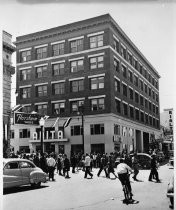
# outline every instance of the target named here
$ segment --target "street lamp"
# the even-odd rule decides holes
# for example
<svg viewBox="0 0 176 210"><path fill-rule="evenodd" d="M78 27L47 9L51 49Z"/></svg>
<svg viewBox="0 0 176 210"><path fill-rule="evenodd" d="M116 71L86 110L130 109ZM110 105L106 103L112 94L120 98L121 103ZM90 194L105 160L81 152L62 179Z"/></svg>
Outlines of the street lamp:
<svg viewBox="0 0 176 210"><path fill-rule="evenodd" d="M41 127L41 155L43 158L43 129L45 122L44 118L42 116L39 122L39 123Z"/></svg>
<svg viewBox="0 0 176 210"><path fill-rule="evenodd" d="M77 112L78 115L81 115L82 123L82 143L83 153L84 155L84 117L83 112Z"/></svg>

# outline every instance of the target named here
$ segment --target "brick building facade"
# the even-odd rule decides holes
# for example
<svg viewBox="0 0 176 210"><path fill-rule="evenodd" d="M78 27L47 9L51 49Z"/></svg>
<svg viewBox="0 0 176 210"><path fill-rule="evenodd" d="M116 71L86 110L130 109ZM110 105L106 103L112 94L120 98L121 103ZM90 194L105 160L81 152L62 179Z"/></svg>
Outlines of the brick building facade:
<svg viewBox="0 0 176 210"><path fill-rule="evenodd" d="M158 135L160 131L159 106L159 74L127 36L109 14L58 27L23 36L17 37L16 41L17 53L17 89L20 93L17 99L17 103L24 106L21 111L26 112L36 111L41 114L45 114L50 116L45 123L45 130L44 151L54 150L56 152L64 152L69 155L71 150L75 152L82 150L82 141L84 136L84 148L86 152L113 152L117 150L127 149L129 151L134 149L147 152L151 135ZM31 150L37 150L40 146L40 140L34 140L32 132L39 132L39 127L14 125L17 134L12 141L16 149L20 149L20 141L21 143L21 149L29 147L29 142ZM50 130L63 130L62 125L68 117L72 117L70 124L64 130L64 134L63 139L58 138L56 134L53 140ZM59 120L53 129L51 125L58 116ZM81 115L83 115L83 130L82 127L82 119ZM23 129L25 134L23 139ZM46 134L47 129L49 134Z"/></svg>

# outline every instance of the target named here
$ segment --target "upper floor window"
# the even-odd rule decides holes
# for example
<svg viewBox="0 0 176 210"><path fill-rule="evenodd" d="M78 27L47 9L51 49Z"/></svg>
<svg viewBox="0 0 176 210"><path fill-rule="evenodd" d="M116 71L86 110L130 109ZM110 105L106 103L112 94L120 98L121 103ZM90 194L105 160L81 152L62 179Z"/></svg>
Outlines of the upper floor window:
<svg viewBox="0 0 176 210"><path fill-rule="evenodd" d="M90 61L90 69L92 69L103 68L104 66L104 56L99 56L97 57L91 57L89 61Z"/></svg>
<svg viewBox="0 0 176 210"><path fill-rule="evenodd" d="M145 114L145 121L147 125L149 123L148 116L149 115Z"/></svg>
<svg viewBox="0 0 176 210"><path fill-rule="evenodd" d="M135 86L139 87L138 86L138 78L135 74L134 77L134 82Z"/></svg>
<svg viewBox="0 0 176 210"><path fill-rule="evenodd" d="M74 40L70 42L71 53L72 53L80 51L84 50L83 49L83 39L78 39L80 40Z"/></svg>
<svg viewBox="0 0 176 210"><path fill-rule="evenodd" d="M133 118L134 118L134 107L130 106L129 108L131 109L129 109L130 113L130 117Z"/></svg>
<svg viewBox="0 0 176 210"><path fill-rule="evenodd" d="M114 124L114 135L120 135L120 125L116 124Z"/></svg>
<svg viewBox="0 0 176 210"><path fill-rule="evenodd" d="M20 91L20 98L23 99L30 98L31 96L31 88L29 87L25 87L27 88L21 88Z"/></svg>
<svg viewBox="0 0 176 210"><path fill-rule="evenodd" d="M20 73L20 79L21 81L30 80L31 78L31 69L27 69L25 70L21 70Z"/></svg>
<svg viewBox="0 0 176 210"><path fill-rule="evenodd" d="M151 82L151 76L152 75L148 74L148 81Z"/></svg>
<svg viewBox="0 0 176 210"><path fill-rule="evenodd" d="M47 85L40 85L42 86L37 86L36 89L36 93L37 97L47 96Z"/></svg>
<svg viewBox="0 0 176 210"><path fill-rule="evenodd" d="M148 108L148 101L149 100L145 99L145 108Z"/></svg>
<svg viewBox="0 0 176 210"><path fill-rule="evenodd" d="M41 105L36 105L36 112L42 115L46 115L47 113L47 104L39 104Z"/></svg>
<svg viewBox="0 0 176 210"><path fill-rule="evenodd" d="M95 48L103 46L103 35L96 35L98 36L94 36L90 37L90 48Z"/></svg>
<svg viewBox="0 0 176 210"><path fill-rule="evenodd" d="M123 107L124 115L127 116L128 116L128 105L125 103L123 103Z"/></svg>
<svg viewBox="0 0 176 210"><path fill-rule="evenodd" d="M53 95L58 95L66 93L65 92L65 83L63 82L59 83L57 83L52 85L52 89Z"/></svg>
<svg viewBox="0 0 176 210"><path fill-rule="evenodd" d="M135 109L135 114L136 120L139 120L139 110L137 109Z"/></svg>
<svg viewBox="0 0 176 210"><path fill-rule="evenodd" d="M52 45L52 55L54 56L63 55L64 53L64 43L60 43Z"/></svg>
<svg viewBox="0 0 176 210"><path fill-rule="evenodd" d="M21 62L26 62L31 60L31 50L26 50L28 51L23 51L19 54L21 54Z"/></svg>
<svg viewBox="0 0 176 210"><path fill-rule="evenodd" d="M40 59L48 57L47 56L47 47L40 47L42 48L37 48L36 51L36 59Z"/></svg>
<svg viewBox="0 0 176 210"><path fill-rule="evenodd" d="M95 135L104 134L104 124L91 124L90 127L90 131L91 135Z"/></svg>
<svg viewBox="0 0 176 210"><path fill-rule="evenodd" d="M141 118L141 122L144 122L144 113L142 112L140 112Z"/></svg>
<svg viewBox="0 0 176 210"><path fill-rule="evenodd" d="M143 106L144 104L144 100L143 96L140 96L140 105Z"/></svg>
<svg viewBox="0 0 176 210"><path fill-rule="evenodd" d="M143 90L143 82L144 81L140 80L140 86L142 92Z"/></svg>
<svg viewBox="0 0 176 210"><path fill-rule="evenodd" d="M152 89L152 97L155 101L155 93Z"/></svg>
<svg viewBox="0 0 176 210"><path fill-rule="evenodd" d="M127 77L127 70L126 66L122 65L122 73L125 78Z"/></svg>
<svg viewBox="0 0 176 210"><path fill-rule="evenodd" d="M105 109L105 105L104 102L105 104L104 98L100 98L96 99L91 99L91 109L92 111L103 110Z"/></svg>
<svg viewBox="0 0 176 210"><path fill-rule="evenodd" d="M13 139L15 138L15 134L14 130L10 130L10 138Z"/></svg>
<svg viewBox="0 0 176 210"><path fill-rule="evenodd" d="M120 47L120 53L123 58L126 59L126 49L122 44Z"/></svg>
<svg viewBox="0 0 176 210"><path fill-rule="evenodd" d="M146 78L147 80L147 70L145 69L143 69L145 79Z"/></svg>
<svg viewBox="0 0 176 210"><path fill-rule="evenodd" d="M54 76L59 75L63 75L64 74L64 70L65 64L63 63L59 63L57 64L53 64L52 67L52 71Z"/></svg>
<svg viewBox="0 0 176 210"><path fill-rule="evenodd" d="M128 77L131 83L133 83L133 74L129 69L128 71Z"/></svg>
<svg viewBox="0 0 176 210"><path fill-rule="evenodd" d="M78 125L74 125L76 126L71 126L71 136L83 135L81 134L83 134L83 130L82 126Z"/></svg>
<svg viewBox="0 0 176 210"><path fill-rule="evenodd" d="M20 129L19 132L19 137L22 138L30 138L30 129Z"/></svg>
<svg viewBox="0 0 176 210"><path fill-rule="evenodd" d="M119 41L115 39L114 38L113 46L115 50L115 51L119 53L119 46L120 48Z"/></svg>
<svg viewBox="0 0 176 210"><path fill-rule="evenodd" d="M136 91L135 93L135 102L138 103L139 103L139 95Z"/></svg>
<svg viewBox="0 0 176 210"><path fill-rule="evenodd" d="M114 58L114 67L116 72L120 72L120 61L119 61Z"/></svg>
<svg viewBox="0 0 176 210"><path fill-rule="evenodd" d="M127 52L128 60L131 65L133 64L133 60L132 55L131 53Z"/></svg>
<svg viewBox="0 0 176 210"><path fill-rule="evenodd" d="M71 112L78 112L81 108L82 110L82 108L84 105L84 100L78 100L76 101L71 101Z"/></svg>
<svg viewBox="0 0 176 210"><path fill-rule="evenodd" d="M134 60L134 67L137 71L138 69L138 62L135 58Z"/></svg>
<svg viewBox="0 0 176 210"><path fill-rule="evenodd" d="M115 79L115 91L120 93L120 81Z"/></svg>
<svg viewBox="0 0 176 210"><path fill-rule="evenodd" d="M148 95L151 96L151 88L149 86L148 91Z"/></svg>
<svg viewBox="0 0 176 210"><path fill-rule="evenodd" d="M129 95L131 100L133 100L133 89L129 88Z"/></svg>
<svg viewBox="0 0 176 210"><path fill-rule="evenodd" d="M48 76L47 75L47 66L39 66L41 67L36 67L36 78L40 78Z"/></svg>
<svg viewBox="0 0 176 210"><path fill-rule="evenodd" d="M72 72L77 72L83 70L84 70L84 61L82 60L78 60L74 61L71 61L70 65L71 67L71 72L74 73Z"/></svg>
<svg viewBox="0 0 176 210"><path fill-rule="evenodd" d="M143 73L143 67L140 63L139 65L139 69L141 76Z"/></svg>
<svg viewBox="0 0 176 210"><path fill-rule="evenodd" d="M96 78L91 78L90 82L91 80L91 90L100 89L104 88L104 77L98 77Z"/></svg>
<svg viewBox="0 0 176 210"><path fill-rule="evenodd" d="M84 90L84 80L78 80L74 81L71 81L70 84L71 88L71 92L79 92Z"/></svg>
<svg viewBox="0 0 176 210"><path fill-rule="evenodd" d="M121 101L116 99L115 102L115 107L117 112L120 113L121 113Z"/></svg>
<svg viewBox="0 0 176 210"><path fill-rule="evenodd" d="M148 93L147 88L148 90L147 84L144 83L145 91L146 95Z"/></svg>
<svg viewBox="0 0 176 210"><path fill-rule="evenodd" d="M127 97L127 85L123 84L123 95Z"/></svg>
<svg viewBox="0 0 176 210"><path fill-rule="evenodd" d="M158 94L156 94L156 102L160 101L159 100Z"/></svg>
<svg viewBox="0 0 176 210"><path fill-rule="evenodd" d="M53 114L61 114L65 112L65 102L56 102L58 103L54 103L53 102L52 107Z"/></svg>

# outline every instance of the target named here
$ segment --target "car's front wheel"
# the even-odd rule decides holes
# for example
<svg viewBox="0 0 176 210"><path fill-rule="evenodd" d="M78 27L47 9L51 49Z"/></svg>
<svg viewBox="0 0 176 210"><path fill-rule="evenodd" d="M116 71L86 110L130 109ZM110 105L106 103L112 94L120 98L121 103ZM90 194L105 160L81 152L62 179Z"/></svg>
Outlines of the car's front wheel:
<svg viewBox="0 0 176 210"><path fill-rule="evenodd" d="M41 186L41 182L33 182L35 183L31 183L31 186L35 188L37 188Z"/></svg>

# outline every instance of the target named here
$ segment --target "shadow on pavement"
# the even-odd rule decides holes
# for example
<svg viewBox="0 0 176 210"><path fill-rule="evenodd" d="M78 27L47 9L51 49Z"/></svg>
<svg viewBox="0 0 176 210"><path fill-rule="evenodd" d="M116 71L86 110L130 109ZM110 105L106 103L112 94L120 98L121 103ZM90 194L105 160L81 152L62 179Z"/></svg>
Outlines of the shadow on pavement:
<svg viewBox="0 0 176 210"><path fill-rule="evenodd" d="M39 190L50 186L42 186L38 188L34 188L30 186L25 185L27 186L15 187L7 189L4 189L3 191L3 195L15 193L29 191L35 190Z"/></svg>
<svg viewBox="0 0 176 210"><path fill-rule="evenodd" d="M128 200L124 199L123 202L123 203L127 205L132 204L138 204L139 202L139 201L132 199L133 200Z"/></svg>

